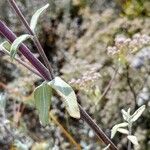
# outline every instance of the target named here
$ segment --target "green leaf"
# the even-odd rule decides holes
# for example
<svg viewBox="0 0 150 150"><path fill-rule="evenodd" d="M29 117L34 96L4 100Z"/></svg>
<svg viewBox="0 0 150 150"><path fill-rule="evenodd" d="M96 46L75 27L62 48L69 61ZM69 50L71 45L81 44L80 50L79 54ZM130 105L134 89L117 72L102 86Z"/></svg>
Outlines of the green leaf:
<svg viewBox="0 0 150 150"><path fill-rule="evenodd" d="M113 138L114 137L116 133L119 128L127 127L128 125L128 123L126 122L122 123L121 123L114 126L111 131L111 138Z"/></svg>
<svg viewBox="0 0 150 150"><path fill-rule="evenodd" d="M25 35L22 35L17 38L16 39L12 44L10 50L10 55L13 60L15 56L20 45L26 40L30 38L32 38L32 36L28 34L23 34Z"/></svg>
<svg viewBox="0 0 150 150"><path fill-rule="evenodd" d="M127 138L135 145L139 145L138 142L137 137L132 135L128 135Z"/></svg>
<svg viewBox="0 0 150 150"><path fill-rule="evenodd" d="M49 4L46 4L46 5L36 11L32 17L30 23L30 27L33 32L36 32L33 30L35 30L38 20L41 14L43 14L45 11L49 6Z"/></svg>
<svg viewBox="0 0 150 150"><path fill-rule="evenodd" d="M8 52L10 52L11 44L7 41L5 41L0 44L0 45L2 48L3 49L7 51Z"/></svg>
<svg viewBox="0 0 150 150"><path fill-rule="evenodd" d="M67 110L70 116L74 118L80 118L80 111L78 105L76 96L74 91L70 85L69 85L59 77L55 77L55 79L53 79L53 80L49 82L49 85L64 99L63 103L64 101Z"/></svg>
<svg viewBox="0 0 150 150"><path fill-rule="evenodd" d="M138 110L137 109L131 117L131 122L135 122L142 114L145 109L145 105L141 106Z"/></svg>
<svg viewBox="0 0 150 150"><path fill-rule="evenodd" d="M35 89L34 93L35 105L39 113L39 118L41 122L41 124L45 126L46 125L49 123L49 113L50 105L51 101L52 91L51 87L45 82L42 83L42 84Z"/></svg>

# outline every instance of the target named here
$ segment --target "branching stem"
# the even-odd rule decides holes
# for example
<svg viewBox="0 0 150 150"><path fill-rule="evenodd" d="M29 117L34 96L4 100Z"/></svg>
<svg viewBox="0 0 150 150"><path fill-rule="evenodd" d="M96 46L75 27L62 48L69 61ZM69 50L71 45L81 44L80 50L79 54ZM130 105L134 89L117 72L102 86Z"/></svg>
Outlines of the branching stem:
<svg viewBox="0 0 150 150"><path fill-rule="evenodd" d="M81 119L85 121L95 132L99 139L103 141L106 145L110 144L110 150L118 150L118 149L114 144L107 136L102 130L84 110L79 104L79 106L81 115ZM38 60L24 44L20 44L22 45L19 48L20 52L24 55L39 73L43 76L44 80L46 80L50 81L52 79L52 75L50 76L48 69ZM1 21L0 22L0 31L1 35L5 36L11 43L16 39L16 35Z"/></svg>
<svg viewBox="0 0 150 150"><path fill-rule="evenodd" d="M53 76L54 78L52 68L47 57L46 56L44 51L35 33L31 30L30 26L24 16L21 11L17 5L15 0L8 0L11 6L14 10L18 16L19 18L25 26L29 33L31 35L35 38L33 38L34 43L37 48L38 51L44 62L44 64L45 64L49 71L49 75L51 78L52 80Z"/></svg>

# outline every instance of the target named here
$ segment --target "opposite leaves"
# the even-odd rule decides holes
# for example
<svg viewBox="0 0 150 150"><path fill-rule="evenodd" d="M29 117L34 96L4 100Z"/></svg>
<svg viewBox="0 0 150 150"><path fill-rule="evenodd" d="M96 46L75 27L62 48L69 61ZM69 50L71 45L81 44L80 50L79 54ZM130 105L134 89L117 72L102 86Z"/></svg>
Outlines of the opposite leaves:
<svg viewBox="0 0 150 150"><path fill-rule="evenodd" d="M55 77L55 79L54 79L48 83L64 100L64 102L66 106L66 108L70 116L74 118L80 118L80 111L78 105L76 96L74 91L70 85L69 85L59 77Z"/></svg>
<svg viewBox="0 0 150 150"><path fill-rule="evenodd" d="M45 11L49 6L49 4L46 5L39 9L35 12L31 19L30 26L31 29L34 33L35 31L33 30L35 30L38 20L41 14L45 12Z"/></svg>
<svg viewBox="0 0 150 150"><path fill-rule="evenodd" d="M128 126L128 123L126 122L122 123L121 123L114 126L111 131L111 137L112 139L115 135L117 131L120 131L118 132L123 131L122 127L123 128ZM124 132L126 132L123 134L128 134L126 133L128 132L124 130Z"/></svg>
<svg viewBox="0 0 150 150"><path fill-rule="evenodd" d="M50 105L51 101L52 91L51 87L45 82L42 83L42 84L35 89L34 93L35 105L39 113L39 118L41 122L42 125L44 126L48 124L49 122L49 113Z"/></svg>

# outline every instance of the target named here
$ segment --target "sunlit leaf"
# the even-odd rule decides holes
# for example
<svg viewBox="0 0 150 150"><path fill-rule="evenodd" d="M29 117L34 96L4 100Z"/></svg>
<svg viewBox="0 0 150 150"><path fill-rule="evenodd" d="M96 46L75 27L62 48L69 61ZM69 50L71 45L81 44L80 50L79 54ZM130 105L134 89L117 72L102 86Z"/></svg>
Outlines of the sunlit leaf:
<svg viewBox="0 0 150 150"><path fill-rule="evenodd" d="M129 135L126 137L135 145L139 145L138 142L137 138L135 137L137 136Z"/></svg>
<svg viewBox="0 0 150 150"><path fill-rule="evenodd" d="M59 77L55 77L55 79L53 79L53 80L49 82L49 84L64 100L65 105L68 112L70 116L76 118L80 118L80 113L78 105L76 96L74 91L70 85L69 85Z"/></svg>
<svg viewBox="0 0 150 150"><path fill-rule="evenodd" d="M17 38L16 39L12 44L10 50L10 55L12 59L14 58L20 45L26 40L30 38L32 38L32 36L28 34L23 34L25 35L22 35Z"/></svg>
<svg viewBox="0 0 150 150"><path fill-rule="evenodd" d="M130 116L128 112L127 112L123 109L122 108L121 112L124 120L127 121L129 120Z"/></svg>
<svg viewBox="0 0 150 150"><path fill-rule="evenodd" d="M131 117L131 122L134 122L141 116L145 109L145 105L142 106L134 112L134 113Z"/></svg>
<svg viewBox="0 0 150 150"><path fill-rule="evenodd" d="M122 128L118 128L117 131L123 134L129 134L129 131L126 129Z"/></svg>
<svg viewBox="0 0 150 150"><path fill-rule="evenodd" d="M130 116L131 109L129 108L127 111L128 115Z"/></svg>
<svg viewBox="0 0 150 150"><path fill-rule="evenodd" d="M114 126L111 130L111 137L112 139L115 135L119 127L120 128L127 127L128 125L128 123L126 122L122 123L121 123Z"/></svg>
<svg viewBox="0 0 150 150"><path fill-rule="evenodd" d="M49 6L49 4L46 4L46 5L39 9L35 12L31 19L30 26L31 30L34 32L35 29L39 18L41 14L43 14L45 11Z"/></svg>
<svg viewBox="0 0 150 150"><path fill-rule="evenodd" d="M51 101L52 91L51 87L45 82L42 83L42 84L35 89L34 93L35 105L37 109L39 114L39 118L43 126L44 124L44 126L47 125L49 122L49 113L50 105Z"/></svg>

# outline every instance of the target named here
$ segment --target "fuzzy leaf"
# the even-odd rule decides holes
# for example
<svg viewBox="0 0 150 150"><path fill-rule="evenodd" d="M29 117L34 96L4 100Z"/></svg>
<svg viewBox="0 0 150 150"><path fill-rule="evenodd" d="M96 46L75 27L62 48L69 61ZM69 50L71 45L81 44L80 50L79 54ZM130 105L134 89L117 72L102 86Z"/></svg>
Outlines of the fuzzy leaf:
<svg viewBox="0 0 150 150"><path fill-rule="evenodd" d="M42 84L35 89L34 93L35 105L39 113L39 118L43 126L47 125L49 122L49 110L51 101L52 91L51 87L45 82L42 83Z"/></svg>
<svg viewBox="0 0 150 150"><path fill-rule="evenodd" d="M16 39L12 44L10 50L10 55L13 60L15 56L20 45L26 40L30 38L32 38L32 36L28 34L23 34L25 35L22 35L17 38Z"/></svg>
<svg viewBox="0 0 150 150"><path fill-rule="evenodd" d="M34 32L35 29L39 18L41 14L45 12L45 11L49 6L49 4L46 4L46 5L39 9L35 12L31 19L30 26L31 30Z"/></svg>
<svg viewBox="0 0 150 150"><path fill-rule="evenodd" d="M129 108L127 111L128 115L130 116L131 109Z"/></svg>
<svg viewBox="0 0 150 150"><path fill-rule="evenodd" d="M49 85L64 99L63 103L64 101L67 110L70 116L74 118L80 118L80 111L78 105L76 96L74 91L70 85L69 85L59 77L55 77L55 79L53 79L53 80L49 82Z"/></svg>
<svg viewBox="0 0 150 150"><path fill-rule="evenodd" d="M137 138L135 137L137 136L129 135L126 137L135 145L139 145L138 142Z"/></svg>
<svg viewBox="0 0 150 150"><path fill-rule="evenodd" d="M129 113L127 112L123 109L122 108L121 112L124 120L128 122L128 121L130 117Z"/></svg>
<svg viewBox="0 0 150 150"><path fill-rule="evenodd" d="M122 128L128 126L128 123L126 122L122 123L121 123L114 126L111 130L111 137L112 139L115 135L118 129L118 128Z"/></svg>
<svg viewBox="0 0 150 150"><path fill-rule="evenodd" d="M145 105L142 106L134 112L134 113L131 117L131 122L135 122L142 114L145 109Z"/></svg>
<svg viewBox="0 0 150 150"><path fill-rule="evenodd" d="M123 134L127 134L128 136L129 132L127 129L122 128L118 128L117 131Z"/></svg>
<svg viewBox="0 0 150 150"><path fill-rule="evenodd" d="M11 45L8 41L4 41L4 42L0 44L1 47L8 52L10 52Z"/></svg>

